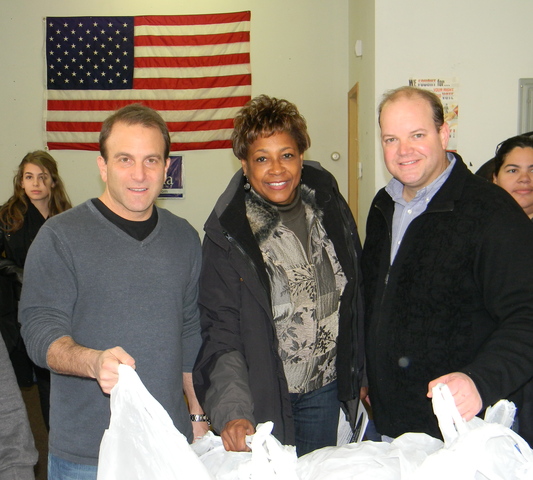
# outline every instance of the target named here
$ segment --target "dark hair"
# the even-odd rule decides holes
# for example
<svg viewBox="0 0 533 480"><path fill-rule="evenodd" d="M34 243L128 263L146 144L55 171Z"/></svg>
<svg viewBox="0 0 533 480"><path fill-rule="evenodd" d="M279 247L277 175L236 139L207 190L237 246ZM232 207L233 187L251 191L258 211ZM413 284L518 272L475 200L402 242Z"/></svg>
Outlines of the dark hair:
<svg viewBox="0 0 533 480"><path fill-rule="evenodd" d="M409 98L418 97L428 102L433 112L433 118L437 131L439 131L444 123L444 110L441 101L438 96L429 90L408 86L403 86L385 93L378 107L378 122L381 127L381 115L382 111L386 104L391 103L400 98Z"/></svg>
<svg viewBox="0 0 533 480"><path fill-rule="evenodd" d="M249 146L260 137L269 137L277 133L289 133L296 143L300 154L305 152L310 146L310 140L305 119L299 112L295 104L283 99L279 99L265 95L261 95L250 100L238 113L234 120L234 128L231 138L234 155L241 160L247 159Z"/></svg>
<svg viewBox="0 0 533 480"><path fill-rule="evenodd" d="M515 147L524 148L533 148L533 132L530 133L518 135L507 139L499 144L496 149L494 160L494 170L493 174L497 176L507 156Z"/></svg>
<svg viewBox="0 0 533 480"><path fill-rule="evenodd" d="M23 226L24 220L30 201L25 193L22 183L25 165L29 164L33 164L41 168L43 172L47 170L50 175L52 182L49 204L49 215L50 217L60 213L72 207L70 200L65 190L64 185L59 175L57 164L53 157L47 152L40 150L29 153L23 158L13 179L14 192L10 199L0 208L0 222L4 231L12 233L18 231Z"/></svg>
<svg viewBox="0 0 533 480"><path fill-rule="evenodd" d="M110 116L103 122L99 138L99 146L101 155L107 163L107 149L105 145L114 124L121 122L127 125L141 125L148 128L156 128L161 131L165 144L165 159L169 157L171 141L167 125L159 113L152 109L144 105L136 103L128 105L118 110Z"/></svg>

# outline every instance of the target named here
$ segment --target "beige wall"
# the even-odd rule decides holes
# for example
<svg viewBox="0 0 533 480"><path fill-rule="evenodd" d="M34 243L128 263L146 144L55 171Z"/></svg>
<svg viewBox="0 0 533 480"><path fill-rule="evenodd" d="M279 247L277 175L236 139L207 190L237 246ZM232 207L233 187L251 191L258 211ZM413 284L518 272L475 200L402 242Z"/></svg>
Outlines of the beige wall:
<svg viewBox="0 0 533 480"><path fill-rule="evenodd" d="M450 0L446 1L424 0L224 0L154 0L150 2L135 0L102 1L58 0L0 0L2 4L0 20L0 63L2 70L0 77L0 148L0 202L10 195L13 170L26 152L43 147L42 120L44 75L42 18L46 16L165 14L207 13L251 10L253 95L264 93L287 98L297 104L309 123L313 145L305 157L322 162L338 178L343 193L347 194L347 93L358 81L360 158L364 168L359 190L360 229L363 233L366 214L373 195L390 179L382 162L375 111L383 91L406 83L410 77L458 77L460 110L458 150L474 170L493 154L495 144L517 132L518 100L518 78L533 77L533 58L529 53L533 32L529 27L533 12L533 2L525 0ZM184 152L186 200L164 201L161 205L186 218L200 231L214 203L239 164L229 150ZM102 187L96 168L94 152L52 152L60 164L60 170L75 205L100 194ZM354 45L357 39L363 40L363 56L355 58ZM329 156L336 150L342 158L335 163Z"/></svg>
<svg viewBox="0 0 533 480"><path fill-rule="evenodd" d="M309 124L312 146L305 157L320 162L335 174L345 194L347 186L347 116L345 95L348 90L348 0L268 0L154 0L150 2L135 0L102 1L58 0L0 0L2 5L0 19L0 63L2 70L0 77L0 149L0 202L5 201L12 194L12 173L26 152L44 147L42 127L44 79L43 26L42 19L46 16L185 14L216 13L248 10L252 12L251 33L252 95L264 93L285 98L297 104ZM216 200L239 165L229 149L205 151L184 152L185 200L163 200L160 205L185 218L200 232ZM52 155L58 160L60 171L74 205L99 195L103 189L95 163L96 152L52 151ZM336 150L342 158L335 163L329 156Z"/></svg>
<svg viewBox="0 0 533 480"><path fill-rule="evenodd" d="M384 91L406 84L411 77L457 77L459 81L459 104L458 151L474 171L493 155L495 146L501 141L517 133L518 117L518 79L533 76L533 58L530 53L530 46L533 42L533 32L530 26L533 13L533 2L522 0L468 0L429 1L425 0L351 0L350 7L352 11L354 3L361 7L364 17L370 19L373 13L375 21L374 111ZM375 116L363 119L367 127L374 130L376 161L376 169L364 178L365 188L373 183L376 191L388 181L389 176L383 166ZM357 71L357 58L350 56L350 82L364 81L370 73ZM362 150L371 152L372 148L365 138Z"/></svg>

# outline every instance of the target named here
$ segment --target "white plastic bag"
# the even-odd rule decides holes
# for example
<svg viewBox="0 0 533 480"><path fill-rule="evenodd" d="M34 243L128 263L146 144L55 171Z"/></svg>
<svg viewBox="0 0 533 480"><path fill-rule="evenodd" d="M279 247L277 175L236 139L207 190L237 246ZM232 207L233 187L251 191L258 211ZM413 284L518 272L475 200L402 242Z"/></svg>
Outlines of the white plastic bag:
<svg viewBox="0 0 533 480"><path fill-rule="evenodd" d="M300 480L394 480L407 479L428 456L442 447L443 442L423 433L407 433L395 439L392 443L367 441L352 443L341 446L321 448L303 456L298 459L298 473Z"/></svg>
<svg viewBox="0 0 533 480"><path fill-rule="evenodd" d="M473 480L477 479L490 480L512 480L533 479L533 453L526 441L505 425L510 424L509 415L514 415L514 407L506 400L501 400L487 413L486 417L503 423L491 423L476 417L466 423L460 416L448 387L441 384L433 389L433 406L445 443L444 447L424 461L413 477L414 480L428 479L437 480Z"/></svg>
<svg viewBox="0 0 533 480"><path fill-rule="evenodd" d="M210 432L191 447L198 455L210 474L217 480L269 480L273 479L294 480L299 479L296 473L297 459L296 451L294 446L283 446L271 433L273 426L271 421L257 426L256 433L251 436L247 436L247 442L252 452L229 452L225 450L220 437L214 435Z"/></svg>
<svg viewBox="0 0 533 480"><path fill-rule="evenodd" d="M175 427L168 413L147 390L134 370L127 365L119 365L119 383L111 390L111 418L109 428L105 431L100 447L97 480L170 480L188 478L196 480L210 480L211 477L183 435Z"/></svg>

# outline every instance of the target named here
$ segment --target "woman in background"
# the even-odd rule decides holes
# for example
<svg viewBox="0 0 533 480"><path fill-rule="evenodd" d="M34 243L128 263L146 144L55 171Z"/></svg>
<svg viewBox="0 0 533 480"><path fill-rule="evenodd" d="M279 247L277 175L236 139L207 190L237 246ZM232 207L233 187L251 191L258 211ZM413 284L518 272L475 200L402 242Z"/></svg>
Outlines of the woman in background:
<svg viewBox="0 0 533 480"><path fill-rule="evenodd" d="M254 433L256 424L274 421L273 434L284 444L296 445L298 456L325 446L336 445L339 414L341 402L353 422L357 409L363 372L362 322L359 265L360 244L354 220L333 176L315 162L304 162L303 156L310 144L306 123L296 106L287 101L262 95L251 100L237 115L232 136L233 150L242 166L223 193L206 223L199 297L203 343L194 371L196 392L216 431L220 433L226 450L246 451L245 436Z"/></svg>
<svg viewBox="0 0 533 480"><path fill-rule="evenodd" d="M529 218L533 220L533 137L528 134L508 138L497 147L494 159L494 168L493 181L508 192L522 208ZM533 378L522 390L522 398L518 400L517 430L520 435L533 447ZM524 245L525 249L531 251L533 247Z"/></svg>
<svg viewBox="0 0 533 480"><path fill-rule="evenodd" d="M517 202L523 209L531 220L533 217L533 138L526 135L520 135L510 138L501 143L497 149L494 161L494 174L493 179L494 183L505 189Z"/></svg>
<svg viewBox="0 0 533 480"><path fill-rule="evenodd" d="M2 331L18 381L19 386L31 386L36 376L43 417L48 430L50 378L50 372L33 364L27 355L19 331L17 316L17 305L23 280L23 269L28 249L40 228L48 218L71 208L71 204L59 175L56 161L47 152L39 150L27 154L21 162L13 180L14 190L13 195L0 209L0 275L2 294L2 305L0 313L2 322Z"/></svg>

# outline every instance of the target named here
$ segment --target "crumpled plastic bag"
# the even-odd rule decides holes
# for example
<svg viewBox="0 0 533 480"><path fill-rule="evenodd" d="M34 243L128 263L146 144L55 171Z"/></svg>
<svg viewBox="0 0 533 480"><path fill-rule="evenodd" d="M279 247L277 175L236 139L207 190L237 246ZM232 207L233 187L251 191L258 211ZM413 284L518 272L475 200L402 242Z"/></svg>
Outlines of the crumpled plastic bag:
<svg viewBox="0 0 533 480"><path fill-rule="evenodd" d="M325 447L298 458L298 473L300 480L397 480L409 477L428 456L442 448L443 442L426 434L418 433L407 433L395 439L392 443L367 441L334 447Z"/></svg>
<svg viewBox="0 0 533 480"><path fill-rule="evenodd" d="M196 480L213 480L183 435L175 427L169 415L161 405L148 391L137 374L131 367L121 364L119 368L119 380L111 392L111 416L109 428L105 432L101 440L97 480L169 480L189 478Z"/></svg>
<svg viewBox="0 0 533 480"><path fill-rule="evenodd" d="M295 447L282 445L271 433L273 428L273 422L267 422L257 426L256 433L247 437L247 442L252 452L229 452L224 449L221 437L215 436L211 431L192 445L192 449L197 453L201 461L213 478L217 480L269 480L273 479L298 480L296 472L297 458Z"/></svg>
<svg viewBox="0 0 533 480"><path fill-rule="evenodd" d="M486 411L485 420L475 417L467 423L460 417L449 389L446 385L440 384L433 389L433 406L445 443L444 447L426 459L413 475L412 480L420 480L430 478L434 480L518 480L533 479L533 452L526 441L508 427L512 424L515 411L514 404L506 400L501 400Z"/></svg>

